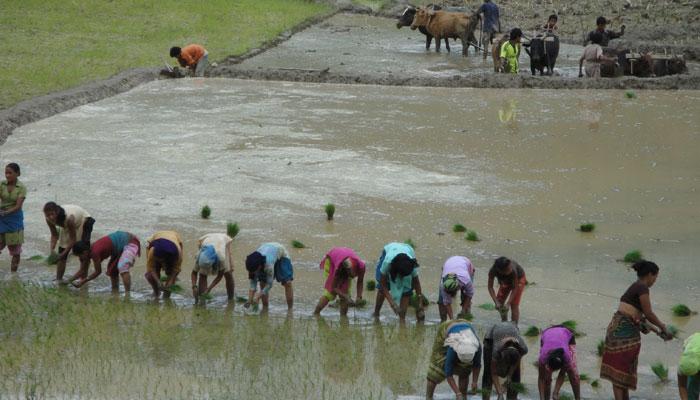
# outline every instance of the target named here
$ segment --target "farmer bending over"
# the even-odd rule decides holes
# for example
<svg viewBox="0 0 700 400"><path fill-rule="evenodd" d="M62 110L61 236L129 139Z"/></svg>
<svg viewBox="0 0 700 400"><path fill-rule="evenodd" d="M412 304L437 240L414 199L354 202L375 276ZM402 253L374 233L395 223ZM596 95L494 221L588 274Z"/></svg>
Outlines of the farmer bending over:
<svg viewBox="0 0 700 400"><path fill-rule="evenodd" d="M93 226L95 221L85 209L75 205L68 205L60 206L54 202L49 202L44 205L43 210L46 222L49 228L51 236L50 243L50 253L55 255L56 244L58 247L56 277L56 281L62 281L65 270L68 257L73 246L79 241L83 241L89 245ZM72 281L78 278L80 271L86 270L85 266L81 265L79 272L68 281Z"/></svg>
<svg viewBox="0 0 700 400"><path fill-rule="evenodd" d="M98 277L102 273L101 262L109 258L106 274L110 277L112 290L118 291L119 285L119 276L121 275L124 286L126 292L130 292L131 282L129 270L134 264L136 258L140 256L140 243L138 238L134 235L130 233L122 231L116 231L98 240L91 245L82 241L77 243L73 247L73 254L79 257L82 267L86 268L77 274L80 280L72 285L79 288L88 282ZM88 276L89 261L92 260L94 268L94 272Z"/></svg>
<svg viewBox="0 0 700 400"><path fill-rule="evenodd" d="M501 322L496 324L488 330L484 338L484 347L483 358L484 372L482 378L482 400L490 400L491 389L494 385L500 400L507 392L507 399L512 400L517 399L518 392L512 384L521 382L520 364L522 357L527 354L528 350L527 346L520 334L518 328L512 322ZM500 378L505 378L506 384L500 384Z"/></svg>
<svg viewBox="0 0 700 400"><path fill-rule="evenodd" d="M551 398L555 399L559 399L559 393L564 381L564 374L567 374L576 400L580 400L580 380L576 362L576 345L574 333L564 326L558 325L545 329L542 333L540 342L541 346L538 361L538 387L541 400L549 400L550 398L552 375L554 371L559 371L558 377Z"/></svg>
<svg viewBox="0 0 700 400"><path fill-rule="evenodd" d="M183 68L188 68L195 77L202 77L208 65L208 53L206 49L200 45L196 44L190 44L183 48L177 47L171 47L170 52L170 57L175 57Z"/></svg>
<svg viewBox="0 0 700 400"><path fill-rule="evenodd" d="M263 244L254 252L248 255L246 259L246 268L248 272L250 287L248 300L245 304L246 308L252 305L257 306L258 302L262 299L263 311L267 310L269 306L269 293L274 279L284 286L287 305L290 311L293 306L293 289L292 285L293 277L293 267L289 256L284 246L278 243L273 242ZM261 289L258 292L258 283Z"/></svg>
<svg viewBox="0 0 700 400"><path fill-rule="evenodd" d="M475 379L477 379L481 365L481 345L474 329L466 320L459 319L440 323L433 346L427 377L426 399L433 399L434 390L439 383L446 379L458 400L466 399L470 373L474 373ZM458 375L459 383L455 382L454 375ZM476 382L474 382L471 389L476 390Z"/></svg>
<svg viewBox="0 0 700 400"><path fill-rule="evenodd" d="M365 270L365 262L359 258L352 249L343 247L335 247L329 251L320 263L320 267L325 278L324 291L318 303L314 312L317 316L326 307L329 302L333 300L338 296L340 299L340 315L346 317L349 305L354 305L362 299L363 287L363 282ZM351 280L357 276L357 288L356 299L354 302L350 296L350 286Z"/></svg>
<svg viewBox="0 0 700 400"><path fill-rule="evenodd" d="M506 322L508 315L508 309L511 309L511 319L517 327L519 319L519 306L527 281L523 268L516 262L504 257L499 257L495 261L488 274L488 291L494 302L497 310L501 313L502 320ZM498 279L499 287L498 294L494 289L494 279Z"/></svg>
<svg viewBox="0 0 700 400"><path fill-rule="evenodd" d="M234 297L234 282L233 275L234 265L231 250L232 238L225 234L221 233L211 233L203 236L199 239L198 244L199 250L191 276L193 297L197 303L200 295L209 294L214 287L225 277L227 297L230 302ZM207 281L209 275L216 276L208 287ZM199 284L196 283L199 276Z"/></svg>
<svg viewBox="0 0 700 400"><path fill-rule="evenodd" d="M471 305L474 292L473 279L475 270L471 262L468 258L461 256L453 256L448 259L443 266L441 283L439 287L439 292L438 305L440 317L443 322L448 318L453 319L452 303L458 292L460 295L461 310L458 315L458 318L463 318L471 312Z"/></svg>
<svg viewBox="0 0 700 400"><path fill-rule="evenodd" d="M159 231L148 239L147 250L147 263L145 277L152 287L154 297L159 297L160 291L164 291L164 297L169 297L172 285L176 283L177 275L180 273L183 256L183 244L180 235L174 231ZM161 286L160 278L161 269L165 272L167 279Z"/></svg>
<svg viewBox="0 0 700 400"><path fill-rule="evenodd" d="M424 314L422 298L422 290L418 276L419 266L416 260L413 247L407 244L394 242L386 245L376 266L375 278L378 283L378 287L375 306L374 317L378 318L385 298L392 309L399 317L401 322L404 322L410 299L415 288L417 299L416 318L421 322L424 318Z"/></svg>

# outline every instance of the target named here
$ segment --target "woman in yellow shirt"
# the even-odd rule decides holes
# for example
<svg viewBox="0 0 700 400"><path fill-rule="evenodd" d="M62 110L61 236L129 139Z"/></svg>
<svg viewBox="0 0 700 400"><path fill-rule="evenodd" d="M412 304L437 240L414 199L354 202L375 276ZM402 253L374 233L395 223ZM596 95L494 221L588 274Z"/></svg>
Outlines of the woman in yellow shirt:
<svg viewBox="0 0 700 400"><path fill-rule="evenodd" d="M12 258L11 265L11 271L16 272L19 266L23 240L23 215L22 206L25 199L27 191L25 186L19 181L20 171L19 165L15 163L11 163L6 166L5 171L6 180L0 183L0 251L7 247Z"/></svg>
<svg viewBox="0 0 700 400"><path fill-rule="evenodd" d="M509 40L502 45L500 51L500 57L502 68L505 73L518 74L519 70L519 64L518 59L520 55L521 46L522 32L520 28L514 28L510 33Z"/></svg>

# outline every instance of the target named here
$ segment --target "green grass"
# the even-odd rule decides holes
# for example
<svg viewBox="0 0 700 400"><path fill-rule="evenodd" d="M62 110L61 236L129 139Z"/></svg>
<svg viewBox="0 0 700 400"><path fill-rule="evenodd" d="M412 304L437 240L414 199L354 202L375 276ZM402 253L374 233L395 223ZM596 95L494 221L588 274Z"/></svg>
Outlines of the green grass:
<svg viewBox="0 0 700 400"><path fill-rule="evenodd" d="M372 291L376 290L376 281L372 280L368 280L366 283L366 290L368 291Z"/></svg>
<svg viewBox="0 0 700 400"><path fill-rule="evenodd" d="M689 307L684 304L677 304L672 307L672 311L675 316L683 317L692 315L694 313L693 312Z"/></svg>
<svg viewBox="0 0 700 400"><path fill-rule="evenodd" d="M539 336L540 332L540 330L538 327L534 326L531 326L525 331L524 336L529 337L535 337Z"/></svg>
<svg viewBox="0 0 700 400"><path fill-rule="evenodd" d="M228 223L227 226L227 235L232 239L236 237L240 230L238 223Z"/></svg>
<svg viewBox="0 0 700 400"><path fill-rule="evenodd" d="M334 219L335 209L336 211L335 205L331 203L329 203L325 205L324 210L326 214L328 222Z"/></svg>
<svg viewBox="0 0 700 400"><path fill-rule="evenodd" d="M458 233L463 233L467 231L467 229L464 225L460 224L456 224L454 225L453 226L453 232Z"/></svg>
<svg viewBox="0 0 700 400"><path fill-rule="evenodd" d="M626 253L623 259L624 262L629 263L635 263L642 260L643 258L641 251L637 250L633 250L627 253Z"/></svg>
<svg viewBox="0 0 700 400"><path fill-rule="evenodd" d="M468 241L474 241L472 242L480 241L480 239L478 236L477 232L473 230L468 230L467 234L465 238Z"/></svg>
<svg viewBox="0 0 700 400"><path fill-rule="evenodd" d="M663 363L659 362L658 362L651 365L651 368L654 374L658 377L660 381L665 382L668 380L668 369Z"/></svg>
<svg viewBox="0 0 700 400"><path fill-rule="evenodd" d="M330 6L306 0L217 0L205 1L185 0L175 3L163 0L141 1L130 0L116 1L70 1L8 0L0 3L0 24L2 31L0 54L7 54L0 77L0 109L9 107L22 100L76 86L82 83L105 78L132 67L161 67L165 57L172 66L177 63L168 55L169 47L197 43L204 45L208 49L210 62L222 60L228 56L242 54L311 17L329 12Z"/></svg>
<svg viewBox="0 0 700 400"><path fill-rule="evenodd" d="M306 248L305 244L300 241L296 240L292 240L291 243L292 247L299 249L301 249Z"/></svg>
<svg viewBox="0 0 700 400"><path fill-rule="evenodd" d="M591 232L595 230L595 224L591 223L580 224L579 230L582 232Z"/></svg>
<svg viewBox="0 0 700 400"><path fill-rule="evenodd" d="M203 206L200 212L200 214L201 218L206 219L208 219L211 215L211 209L208 205L204 205L206 206Z"/></svg>
<svg viewBox="0 0 700 400"><path fill-rule="evenodd" d="M387 0L353 0L352 2L355 4L362 5L370 7L373 11L376 11L380 9L386 4L390 1Z"/></svg>

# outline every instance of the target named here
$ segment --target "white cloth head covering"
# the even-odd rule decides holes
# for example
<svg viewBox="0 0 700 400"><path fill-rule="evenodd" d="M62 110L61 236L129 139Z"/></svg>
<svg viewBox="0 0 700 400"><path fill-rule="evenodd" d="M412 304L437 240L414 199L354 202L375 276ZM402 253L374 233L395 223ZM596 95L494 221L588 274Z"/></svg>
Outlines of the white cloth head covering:
<svg viewBox="0 0 700 400"><path fill-rule="evenodd" d="M457 354L460 361L464 363L471 363L479 349L480 345L479 340L471 329L466 329L458 332L449 334L445 340L444 345L452 348Z"/></svg>

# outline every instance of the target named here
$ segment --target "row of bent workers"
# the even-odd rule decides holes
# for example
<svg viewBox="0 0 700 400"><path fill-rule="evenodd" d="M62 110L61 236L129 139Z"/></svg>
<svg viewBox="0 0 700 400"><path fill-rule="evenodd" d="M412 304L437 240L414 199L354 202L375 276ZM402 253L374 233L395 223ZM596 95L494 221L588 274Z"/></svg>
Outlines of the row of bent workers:
<svg viewBox="0 0 700 400"><path fill-rule="evenodd" d="M485 369L482 379L483 398L488 400L492 387L500 397L517 398L521 359L529 350L518 330L519 306L527 281L524 269L516 262L504 257L497 258L488 273L488 291L503 319L489 329L481 342L469 321L475 269L470 260L462 256L452 256L444 263L438 288L438 307L442 323L439 327L428 367L426 397L431 399L438 383L446 380L458 399L466 398L471 374L471 390L475 393L483 358ZM120 275L127 291L130 287L129 270L140 253L140 240L129 232L117 231L90 243L94 219L81 207L48 202L43 209L51 234L51 252L58 245L57 280L62 280L69 251L80 258L80 268L68 281L79 287L100 275L102 261L107 260L107 274L117 290ZM655 332L665 341L674 337L651 309L650 290L659 275L659 267L651 261L641 261L633 266L638 278L621 297L619 307L608 327L600 376L612 382L615 399L629 399L629 389L635 390L637 383L637 362L641 347L641 333ZM385 299L403 322L411 299L415 297L416 318L421 321L424 317L419 267L413 247L407 244L394 242L384 246L376 266L375 277L378 285L374 313L378 317ZM559 371L552 395L556 399L567 375L575 397L580 400L580 381L576 363L576 345L574 332L563 326L553 326L541 332L538 387L542 399L550 399L552 374ZM315 309L316 314L338 297L341 315L346 315L349 306L361 301L364 287L365 263L351 248L334 247L323 257L319 265L325 279L323 293ZM246 307L262 302L264 311L268 306L269 293L275 280L283 285L288 309L293 307L293 265L284 245L272 242L263 244L246 257L245 264L250 284ZM191 278L194 299L212 290L224 277L229 301L234 298L232 239L223 233L211 233L200 237ZM157 297L162 292L168 294L180 271L183 259L183 245L179 233L172 231L158 231L147 240L147 264L145 276ZM679 368L679 391L682 399L697 399L700 392L700 333L696 333L687 340ZM452 305L458 294L461 308L454 319ZM355 300L350 296L350 282L357 277ZM91 259L95 270L88 274ZM162 271L167 278L163 282L159 279ZM215 277L209 285L208 276ZM498 282L498 291L494 287L494 281Z"/></svg>

